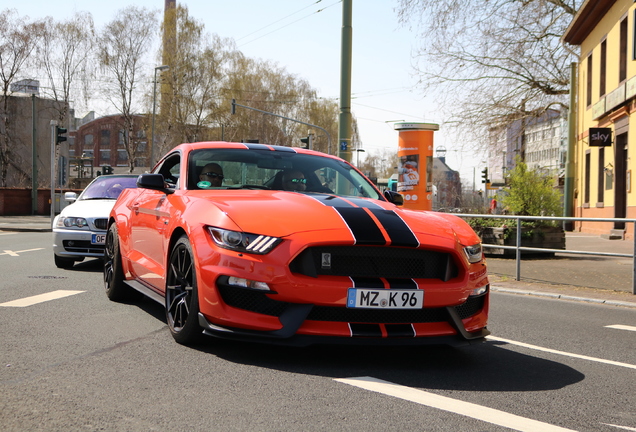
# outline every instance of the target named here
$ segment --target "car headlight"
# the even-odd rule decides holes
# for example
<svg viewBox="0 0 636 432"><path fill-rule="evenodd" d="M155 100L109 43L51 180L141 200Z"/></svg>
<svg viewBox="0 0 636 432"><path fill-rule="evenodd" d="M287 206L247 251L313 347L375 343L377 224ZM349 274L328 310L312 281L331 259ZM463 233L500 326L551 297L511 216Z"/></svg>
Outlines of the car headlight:
<svg viewBox="0 0 636 432"><path fill-rule="evenodd" d="M258 254L267 254L277 245L282 241L280 238L261 235L228 230L214 227L208 227L211 237L218 246L235 251Z"/></svg>
<svg viewBox="0 0 636 432"><path fill-rule="evenodd" d="M57 222L57 227L60 228L65 227L70 228L72 227L83 228L88 226L88 222L85 218L79 217L60 217Z"/></svg>
<svg viewBox="0 0 636 432"><path fill-rule="evenodd" d="M476 263L481 261L482 259L482 248L481 243L480 243L473 245L464 247L464 251L466 254L467 258L470 263Z"/></svg>

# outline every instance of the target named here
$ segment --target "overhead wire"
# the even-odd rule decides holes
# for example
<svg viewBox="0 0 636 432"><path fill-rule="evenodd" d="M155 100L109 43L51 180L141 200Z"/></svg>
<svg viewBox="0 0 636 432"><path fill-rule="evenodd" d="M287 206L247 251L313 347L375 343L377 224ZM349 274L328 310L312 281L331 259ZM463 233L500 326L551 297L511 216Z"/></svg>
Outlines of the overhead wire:
<svg viewBox="0 0 636 432"><path fill-rule="evenodd" d="M239 48L258 40L262 38L278 31L282 29L290 26L311 16L321 12L341 2L343 0L339 0L321 9L319 9L313 12L287 24L277 28L271 31L253 39L246 42L238 45ZM293 15L309 7L314 6L312 5L304 8L288 16ZM286 17L275 22L275 23L288 18ZM265 28L270 27L274 23L264 27ZM320 0L315 3L317 3L323 0Z"/></svg>

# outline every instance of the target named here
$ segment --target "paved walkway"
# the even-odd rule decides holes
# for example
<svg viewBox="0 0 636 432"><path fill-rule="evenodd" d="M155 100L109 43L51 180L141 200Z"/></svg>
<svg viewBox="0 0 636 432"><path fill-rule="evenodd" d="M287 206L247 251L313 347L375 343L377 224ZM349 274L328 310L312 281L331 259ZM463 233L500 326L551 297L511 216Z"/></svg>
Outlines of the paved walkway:
<svg viewBox="0 0 636 432"><path fill-rule="evenodd" d="M493 291L527 295L544 296L558 299L584 301L632 307L636 308L636 295L632 294L633 258L604 257L558 253L554 258L542 259L522 259L521 264L521 280L516 280L516 259L488 258L489 272ZM571 250L618 253L634 255L634 243L630 240L607 240L595 235L580 233L566 233L566 249ZM0 216L0 231L29 232L51 232L51 215L36 215L34 216Z"/></svg>

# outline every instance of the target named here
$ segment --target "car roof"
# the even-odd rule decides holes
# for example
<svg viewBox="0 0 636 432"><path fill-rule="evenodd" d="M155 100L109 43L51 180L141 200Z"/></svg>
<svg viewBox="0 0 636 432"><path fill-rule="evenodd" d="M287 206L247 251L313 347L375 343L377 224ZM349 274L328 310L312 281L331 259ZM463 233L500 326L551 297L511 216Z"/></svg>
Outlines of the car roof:
<svg viewBox="0 0 636 432"><path fill-rule="evenodd" d="M207 142L185 143L181 144L175 147L173 150L181 149L188 152L199 149L222 148L229 148L251 150L267 150L274 151L293 152L303 154L310 154L337 159L340 159L338 157L321 152L300 147L291 147L257 143L243 143L219 141L205 141Z"/></svg>

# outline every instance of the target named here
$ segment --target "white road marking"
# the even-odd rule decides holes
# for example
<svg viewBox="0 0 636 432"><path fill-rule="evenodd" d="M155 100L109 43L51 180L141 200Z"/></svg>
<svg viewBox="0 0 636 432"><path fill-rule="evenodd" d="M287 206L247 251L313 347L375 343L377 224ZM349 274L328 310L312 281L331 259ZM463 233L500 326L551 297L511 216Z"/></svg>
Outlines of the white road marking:
<svg viewBox="0 0 636 432"><path fill-rule="evenodd" d="M35 249L31 249L19 251L4 250L2 254L1 252L0 255L8 255L17 257L21 253L33 251L42 250L45 248L33 248Z"/></svg>
<svg viewBox="0 0 636 432"><path fill-rule="evenodd" d="M635 326L619 325L609 325L604 327L609 328L623 330L632 331L636 331L636 327Z"/></svg>
<svg viewBox="0 0 636 432"><path fill-rule="evenodd" d="M636 428L632 427L623 426L611 424L602 423L602 424L613 427L618 428L623 430L632 431L636 431Z"/></svg>
<svg viewBox="0 0 636 432"><path fill-rule="evenodd" d="M25 307L44 302L48 301L62 298L85 292L86 291L64 290L58 290L47 293L24 298L11 301L3 303L0 303L0 307Z"/></svg>
<svg viewBox="0 0 636 432"><path fill-rule="evenodd" d="M515 430L526 432L543 432L572 431L572 430L530 419L483 406L419 390L371 377L355 377L334 380L357 387L406 400L434 408L469 417Z"/></svg>
<svg viewBox="0 0 636 432"><path fill-rule="evenodd" d="M609 360L576 354L552 349L538 346L492 336L487 336L487 339L490 340L502 342L527 348L541 351L565 356L586 360L617 366L624 367L632 369L636 369L636 365Z"/></svg>

